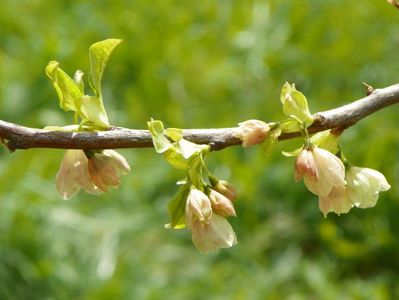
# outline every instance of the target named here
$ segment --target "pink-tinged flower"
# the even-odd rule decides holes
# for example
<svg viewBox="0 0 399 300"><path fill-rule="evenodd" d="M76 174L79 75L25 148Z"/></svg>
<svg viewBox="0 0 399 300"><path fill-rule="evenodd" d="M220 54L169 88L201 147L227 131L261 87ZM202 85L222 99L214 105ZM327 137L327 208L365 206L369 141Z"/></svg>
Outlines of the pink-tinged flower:
<svg viewBox="0 0 399 300"><path fill-rule="evenodd" d="M120 177L122 174L126 174L130 171L130 167L124 157L117 152L113 150L104 150L98 153L94 153L89 159L88 162L88 170L94 184L100 189L104 192L107 192L110 187L118 187L120 183Z"/></svg>
<svg viewBox="0 0 399 300"><path fill-rule="evenodd" d="M212 214L211 202L207 195L201 191L195 188L191 188L191 189L187 198L185 211L186 215L186 221L188 228L191 228L191 225L195 220L199 220L201 222L205 222L209 220Z"/></svg>
<svg viewBox="0 0 399 300"><path fill-rule="evenodd" d="M333 186L331 190L328 195L319 197L319 207L325 217L326 217L329 212L334 212L338 214L347 213L353 206L352 202L348 196L347 191L344 185L340 185L338 186Z"/></svg>
<svg viewBox="0 0 399 300"><path fill-rule="evenodd" d="M207 222L203 222L196 218L191 224L192 238L194 244L200 251L205 253L216 250L220 248L229 248L238 243L237 242L236 235L233 229L227 220L223 217L216 214L213 214Z"/></svg>
<svg viewBox="0 0 399 300"><path fill-rule="evenodd" d="M211 189L209 193L209 197L211 204L213 212L220 215L225 217L232 216L236 216L236 214L232 201L220 193L212 189Z"/></svg>
<svg viewBox="0 0 399 300"><path fill-rule="evenodd" d="M389 190L390 186L383 174L375 170L367 168L354 167L350 167L347 171L346 175L347 185L347 192L349 197L353 203L356 207L365 208L374 207L378 199L379 192Z"/></svg>
<svg viewBox="0 0 399 300"><path fill-rule="evenodd" d="M88 168L88 160L86 156L82 150L67 150L61 163L60 168L56 176L56 187L58 192L63 199L67 200L73 196L82 188L90 193L99 193L98 189L93 182L90 176Z"/></svg>
<svg viewBox="0 0 399 300"><path fill-rule="evenodd" d="M214 187L213 185L213 189L220 193L226 197L230 200L233 201L236 199L237 195L237 194L233 186L230 185L227 181L223 180L219 180L217 184Z"/></svg>
<svg viewBox="0 0 399 300"><path fill-rule="evenodd" d="M268 135L270 131L270 126L266 123L262 121L258 120L248 120L238 124L239 128L237 135L242 141L242 146L245 148L258 144L264 141Z"/></svg>
<svg viewBox="0 0 399 300"><path fill-rule="evenodd" d="M295 176L298 181L302 177L307 188L313 193L321 197L324 197L328 195L334 186L345 186L345 168L340 159L328 151L314 146L313 149L303 149L297 158L295 166Z"/></svg>

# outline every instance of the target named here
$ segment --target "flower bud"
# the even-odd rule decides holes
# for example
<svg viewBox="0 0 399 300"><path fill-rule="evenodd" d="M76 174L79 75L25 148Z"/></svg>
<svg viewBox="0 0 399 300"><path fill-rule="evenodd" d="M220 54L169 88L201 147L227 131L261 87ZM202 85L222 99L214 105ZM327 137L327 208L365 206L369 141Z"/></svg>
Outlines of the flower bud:
<svg viewBox="0 0 399 300"><path fill-rule="evenodd" d="M227 181L223 180L219 180L215 186L212 188L226 197L231 201L233 201L236 199L237 195L237 194L233 186L228 183Z"/></svg>
<svg viewBox="0 0 399 300"><path fill-rule="evenodd" d="M209 199L210 199L213 212L225 217L232 216L236 216L236 214L232 201L231 201L226 197L220 193L212 189L211 189L209 193Z"/></svg>
<svg viewBox="0 0 399 300"><path fill-rule="evenodd" d="M99 153L94 153L94 155L89 158L88 163L88 169L91 177L96 186L100 188L103 192L107 192L110 187L118 187L120 183L120 174L126 174L130 171L130 167L124 157L117 152L113 150L104 150Z"/></svg>
<svg viewBox="0 0 399 300"><path fill-rule="evenodd" d="M82 150L67 150L61 163L60 168L56 176L56 187L59 194L66 200L70 198L76 194L81 188L85 189L88 193L99 193L98 189L93 182L90 176L88 169L88 160L86 156Z"/></svg>
<svg viewBox="0 0 399 300"><path fill-rule="evenodd" d="M313 149L309 150L304 149L300 154L297 159L295 167L295 176L298 181L303 175L303 179L306 186L311 192L321 197L326 197L334 186L344 186L346 183L344 178L345 176L345 167L339 158L330 152L324 149L315 146Z"/></svg>
<svg viewBox="0 0 399 300"><path fill-rule="evenodd" d="M367 168L354 167L350 167L346 174L348 196L356 207L365 208L374 207L377 201L379 196L379 192L388 190L390 186L387 181L383 174L375 170Z"/></svg>
<svg viewBox="0 0 399 300"><path fill-rule="evenodd" d="M248 120L238 124L239 128L237 135L242 141L242 146L245 148L258 144L264 141L268 135L270 131L270 126L266 123L262 121L258 120Z"/></svg>
<svg viewBox="0 0 399 300"><path fill-rule="evenodd" d="M186 205L186 222L188 227L190 228L192 223L197 219L201 222L205 222L211 217L212 213L211 202L207 195L201 191L195 188L191 188L191 189L187 198Z"/></svg>

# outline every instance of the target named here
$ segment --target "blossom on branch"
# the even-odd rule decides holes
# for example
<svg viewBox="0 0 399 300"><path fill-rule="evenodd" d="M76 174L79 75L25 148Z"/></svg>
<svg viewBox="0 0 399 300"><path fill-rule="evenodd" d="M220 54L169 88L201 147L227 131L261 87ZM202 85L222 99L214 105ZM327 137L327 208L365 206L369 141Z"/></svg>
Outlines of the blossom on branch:
<svg viewBox="0 0 399 300"><path fill-rule="evenodd" d="M242 141L242 146L245 148L258 144L264 141L268 135L270 131L270 126L265 122L258 120L252 119L239 123L239 130L237 135Z"/></svg>

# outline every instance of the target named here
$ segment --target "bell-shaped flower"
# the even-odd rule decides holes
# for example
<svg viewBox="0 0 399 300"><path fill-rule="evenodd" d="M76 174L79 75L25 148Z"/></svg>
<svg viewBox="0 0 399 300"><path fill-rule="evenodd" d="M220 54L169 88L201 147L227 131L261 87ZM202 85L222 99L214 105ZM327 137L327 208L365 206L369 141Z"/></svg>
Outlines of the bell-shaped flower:
<svg viewBox="0 0 399 300"><path fill-rule="evenodd" d="M212 214L211 202L207 195L201 191L195 188L191 188L187 198L185 210L186 216L186 221L188 228L191 228L191 224L197 220L204 222L208 221Z"/></svg>
<svg viewBox="0 0 399 300"><path fill-rule="evenodd" d="M367 168L354 167L350 167L347 171L346 175L347 187L347 192L349 197L353 203L356 207L365 208L374 207L378 199L379 192L388 190L390 186L387 181L383 174L375 170Z"/></svg>
<svg viewBox="0 0 399 300"><path fill-rule="evenodd" d="M266 123L262 121L258 120L248 120L238 124L239 128L237 135L242 141L242 146L245 148L258 144L264 141L268 135L270 131L270 126Z"/></svg>
<svg viewBox="0 0 399 300"><path fill-rule="evenodd" d="M88 166L88 160L85 154L82 150L67 150L61 163L60 168L56 176L56 187L58 192L64 200L71 198L73 196L82 188L90 193L98 193L99 191L95 184L93 182L89 173Z"/></svg>
<svg viewBox="0 0 399 300"><path fill-rule="evenodd" d="M236 216L236 214L232 201L230 200L222 194L212 189L210 189L209 196L213 212L220 215L225 217L232 216Z"/></svg>
<svg viewBox="0 0 399 300"><path fill-rule="evenodd" d="M121 174L126 174L130 171L130 167L124 157L117 152L113 150L104 150L98 153L95 153L89 158L88 163L88 170L94 184L104 192L107 192L110 187L118 187L120 183L120 178Z"/></svg>
<svg viewBox="0 0 399 300"><path fill-rule="evenodd" d="M226 197L231 201L233 201L236 199L237 195L237 194L233 186L228 183L227 181L223 180L219 180L215 186L213 186L213 189Z"/></svg>
<svg viewBox="0 0 399 300"><path fill-rule="evenodd" d="M321 197L324 197L328 195L334 186L345 186L345 167L339 158L330 152L321 148L314 146L313 149L303 149L296 159L295 170L295 177L298 182L302 177L307 188L313 193Z"/></svg>
<svg viewBox="0 0 399 300"><path fill-rule="evenodd" d="M229 248L236 244L237 244L237 240L236 235L233 229L227 220L223 217L215 213L211 215L208 221L204 222L200 221L199 219L195 219L191 224L192 238L193 243L200 251L205 253L223 248Z"/></svg>
<svg viewBox="0 0 399 300"><path fill-rule="evenodd" d="M340 185L338 186L333 186L331 190L328 195L319 197L319 207L325 217L326 217L329 212L334 212L338 214L347 213L353 206L353 204L349 197L345 185Z"/></svg>

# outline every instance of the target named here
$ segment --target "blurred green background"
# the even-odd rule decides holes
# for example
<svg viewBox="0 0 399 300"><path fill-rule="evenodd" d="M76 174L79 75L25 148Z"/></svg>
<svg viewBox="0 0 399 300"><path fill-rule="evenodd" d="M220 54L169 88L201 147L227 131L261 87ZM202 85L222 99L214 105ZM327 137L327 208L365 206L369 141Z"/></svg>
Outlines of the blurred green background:
<svg viewBox="0 0 399 300"><path fill-rule="evenodd" d="M240 196L236 206L239 218L231 219L239 240L238 246L205 256L194 249L189 231L170 231L163 228L168 219L166 204L176 190L175 182L185 175L168 166L152 149L120 150L132 164L132 174L123 178L121 188L97 197L82 193L68 201L62 201L55 191L54 179L63 155L63 150L43 149L22 150L11 154L3 147L0 151L0 299L399 299L399 199L398 172L399 130L398 107L390 107L363 120L344 134L340 143L348 158L356 165L377 169L384 173L392 186L391 190L382 194L376 208L363 210L354 209L348 214L339 216L330 214L325 219L318 209L316 197L293 179L293 159L283 158L280 151L299 148L300 140L282 142L268 159L258 148L244 150L238 146L210 155L208 161L211 170L236 186ZM64 70L71 74L78 68L88 73L88 47L94 42L111 37L125 39L111 57L103 82L105 101L111 124L142 129L151 117L163 120L166 126L190 128L235 126L238 122L252 117L270 121L283 118L278 97L284 81L294 82L307 95L312 112L332 108L364 96L363 81L380 88L399 81L398 44L399 11L383 1L331 0L275 1L88 1L0 0L0 119L34 127L71 124L73 115L59 110L56 93L43 71L49 60L58 60Z"/></svg>

